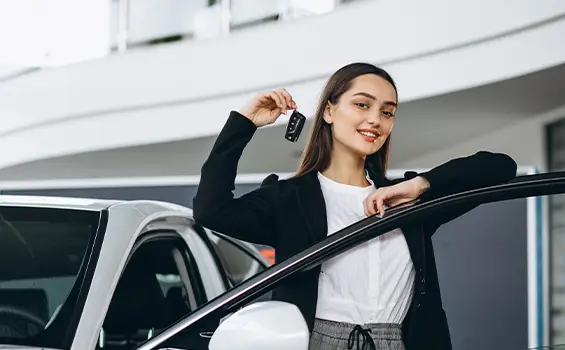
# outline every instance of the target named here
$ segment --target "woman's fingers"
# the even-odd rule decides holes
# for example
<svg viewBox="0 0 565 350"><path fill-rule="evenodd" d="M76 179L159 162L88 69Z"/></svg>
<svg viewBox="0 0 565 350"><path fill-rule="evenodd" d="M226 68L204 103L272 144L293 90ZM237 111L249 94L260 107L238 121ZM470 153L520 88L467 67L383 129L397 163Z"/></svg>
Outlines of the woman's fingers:
<svg viewBox="0 0 565 350"><path fill-rule="evenodd" d="M381 216L383 216L385 212L384 203L385 205L386 196L386 192L377 197L375 201L376 210L380 213Z"/></svg>
<svg viewBox="0 0 565 350"><path fill-rule="evenodd" d="M286 114L289 109L297 109L296 104L286 89L277 90L262 92L257 95L238 111L249 119L258 127L274 123L282 114Z"/></svg>
<svg viewBox="0 0 565 350"><path fill-rule="evenodd" d="M371 214L371 207L370 203L372 203L372 198L374 194L374 191L373 193L365 198L363 202L364 211L366 216L370 216L374 214Z"/></svg>
<svg viewBox="0 0 565 350"><path fill-rule="evenodd" d="M368 203L370 200L371 194L364 199L363 204L364 212L366 216L371 216L369 209L369 207Z"/></svg>
<svg viewBox="0 0 565 350"><path fill-rule="evenodd" d="M286 113L290 109L296 109L297 105L290 94L286 89L277 90L266 92L262 97L261 101L267 104L269 100L273 102L281 111L281 113Z"/></svg>
<svg viewBox="0 0 565 350"><path fill-rule="evenodd" d="M284 109L286 104L284 101L284 98L278 93L276 91L272 91L268 93L268 95L273 101L276 105L281 111L281 112L285 110Z"/></svg>
<svg viewBox="0 0 565 350"><path fill-rule="evenodd" d="M412 183L406 181L395 185L380 188L376 190L364 200L365 214L369 216L378 213L384 215L385 211L385 207L394 207L409 202L418 198L420 194L419 187L415 187Z"/></svg>
<svg viewBox="0 0 565 350"><path fill-rule="evenodd" d="M366 215L369 216L375 215L378 211L379 213L378 201L384 190L381 188L382 189L378 189L370 195L364 200L364 210Z"/></svg>
<svg viewBox="0 0 565 350"><path fill-rule="evenodd" d="M397 201L394 197L394 191L389 187L385 187L377 190L367 197L364 201L364 208L366 216L371 216L377 214L384 215L386 206L390 206L392 202Z"/></svg>
<svg viewBox="0 0 565 350"><path fill-rule="evenodd" d="M280 94L282 95L285 100L286 104L286 109L293 109L293 101L292 96L288 92L287 90L283 88L284 89L279 90ZM286 110L285 111L286 113Z"/></svg>
<svg viewBox="0 0 565 350"><path fill-rule="evenodd" d="M288 109L290 108L290 105L292 101L292 97L284 89L279 89L281 90L276 90L272 92L277 96L277 105L281 110L281 114L286 114Z"/></svg>

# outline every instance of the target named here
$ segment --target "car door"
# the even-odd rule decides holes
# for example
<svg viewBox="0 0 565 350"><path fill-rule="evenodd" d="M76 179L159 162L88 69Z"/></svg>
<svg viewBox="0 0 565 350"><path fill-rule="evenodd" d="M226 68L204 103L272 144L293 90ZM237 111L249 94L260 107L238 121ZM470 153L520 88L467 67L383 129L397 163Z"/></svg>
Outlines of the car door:
<svg viewBox="0 0 565 350"><path fill-rule="evenodd" d="M99 337L98 348L113 350L132 350L145 340L149 339L195 310L209 300L197 262L197 256L177 230L166 228L160 229L150 229L141 234L133 246L110 302Z"/></svg>
<svg viewBox="0 0 565 350"><path fill-rule="evenodd" d="M382 236L393 229L421 222L433 216L459 209L463 210L492 203L511 202L525 197L547 196L562 199L565 192L565 173L552 173L519 177L510 183L453 195L431 201L389 210L383 219L374 215L329 236L324 240L269 268L235 287L223 295L195 311L182 320L140 346L138 350L150 350L163 348L192 349L207 349L209 340L223 320L263 295L271 291L274 286L295 274L306 271L353 248L370 240ZM457 332L470 332L466 340L480 338L474 331L457 329ZM524 305L512 305L516 308L521 308L524 312L531 307L533 302L529 301ZM519 342L517 347L504 347L524 349L532 345L530 340L530 344ZM477 308L481 306L482 301L467 304L468 308ZM237 335L249 338L252 329L248 329ZM503 311L501 315L489 314L497 320L505 320ZM540 345L542 340L538 338L534 346ZM515 290L529 287L525 286L515 286ZM493 348L491 345L478 348ZM273 337L272 342L281 340ZM504 302L503 295L499 302ZM517 272L528 274L523 270ZM277 332L273 327L273 335ZM492 232L495 238L497 232ZM495 331L501 331L499 326ZM261 325L268 328L268 324ZM503 279L504 275L497 278Z"/></svg>

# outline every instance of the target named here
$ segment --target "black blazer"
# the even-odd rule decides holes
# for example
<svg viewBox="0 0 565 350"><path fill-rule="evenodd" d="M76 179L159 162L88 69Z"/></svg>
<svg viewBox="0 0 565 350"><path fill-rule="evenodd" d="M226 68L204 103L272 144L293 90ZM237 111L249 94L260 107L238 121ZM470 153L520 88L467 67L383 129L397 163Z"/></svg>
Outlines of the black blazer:
<svg viewBox="0 0 565 350"><path fill-rule="evenodd" d="M283 260L327 237L327 223L325 203L316 172L281 181L274 175L269 176L259 188L236 199L233 192L238 163L244 149L256 131L256 127L250 120L236 112L232 112L217 139L208 158L201 169L201 179L193 205L193 213L196 221L204 226L235 238L254 243L268 245L274 248L277 260ZM416 271L415 295L407 316L403 323L404 341L407 349L452 349L446 315L443 311L431 237L438 227L471 209L470 207L457 212L447 213L410 227L402 227ZM507 182L516 176L517 165L509 156L482 151L468 157L455 159L422 174L411 172L405 174L405 179L390 181L386 179L372 179L376 186L391 185L419 175L425 177L431 186L421 199L428 200L457 192ZM273 291L273 299L293 303L300 309L311 331L316 313L319 267L294 276Z"/></svg>

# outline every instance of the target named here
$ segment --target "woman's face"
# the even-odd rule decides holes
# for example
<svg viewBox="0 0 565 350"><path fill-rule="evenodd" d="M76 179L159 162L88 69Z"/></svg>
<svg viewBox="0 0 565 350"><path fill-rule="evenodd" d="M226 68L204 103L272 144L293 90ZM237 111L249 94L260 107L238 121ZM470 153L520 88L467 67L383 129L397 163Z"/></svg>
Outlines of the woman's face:
<svg viewBox="0 0 565 350"><path fill-rule="evenodd" d="M334 146L343 147L363 157L373 154L380 149L392 131L397 105L396 91L388 81L374 74L365 74L353 80L351 88L343 94L335 105L329 105L323 118L332 125L332 130Z"/></svg>

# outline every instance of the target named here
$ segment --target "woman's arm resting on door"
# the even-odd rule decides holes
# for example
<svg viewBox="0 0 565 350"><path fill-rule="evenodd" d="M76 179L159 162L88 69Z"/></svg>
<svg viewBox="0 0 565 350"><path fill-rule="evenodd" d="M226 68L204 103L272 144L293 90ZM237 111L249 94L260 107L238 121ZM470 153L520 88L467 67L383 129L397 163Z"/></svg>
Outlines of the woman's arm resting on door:
<svg viewBox="0 0 565 350"><path fill-rule="evenodd" d="M517 176L517 164L511 157L505 154L481 151L471 156L453 159L441 165L419 175L426 179L429 183L429 187L420 199L427 201L457 193L502 184L508 182ZM436 228L454 219L475 208L477 205L470 204L466 206L459 206L444 212L430 220L430 224Z"/></svg>

